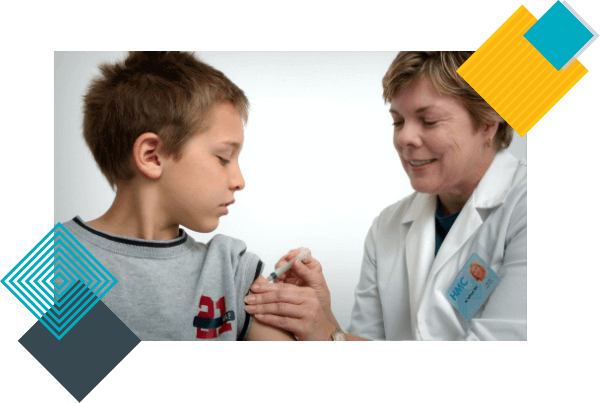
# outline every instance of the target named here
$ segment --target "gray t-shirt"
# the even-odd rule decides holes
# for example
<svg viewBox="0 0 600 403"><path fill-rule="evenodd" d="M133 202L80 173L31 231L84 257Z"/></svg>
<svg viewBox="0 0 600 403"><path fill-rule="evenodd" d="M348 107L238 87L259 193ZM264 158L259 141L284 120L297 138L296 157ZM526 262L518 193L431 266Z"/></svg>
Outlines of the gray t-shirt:
<svg viewBox="0 0 600 403"><path fill-rule="evenodd" d="M256 255L246 251L245 242L222 235L215 235L208 244L197 243L180 228L178 238L168 241L150 241L113 235L88 226L78 216L62 225L119 281L102 299L103 303L142 340L245 340L253 317L246 314L244 299L252 282L262 273L263 263Z"/></svg>

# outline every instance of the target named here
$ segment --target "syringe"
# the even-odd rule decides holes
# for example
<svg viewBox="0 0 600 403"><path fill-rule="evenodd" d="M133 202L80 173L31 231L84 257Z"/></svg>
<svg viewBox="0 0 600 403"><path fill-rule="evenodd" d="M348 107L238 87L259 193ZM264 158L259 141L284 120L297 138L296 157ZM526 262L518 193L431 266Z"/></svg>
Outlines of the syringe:
<svg viewBox="0 0 600 403"><path fill-rule="evenodd" d="M284 273L288 271L292 266L295 260L299 259L304 262L311 256L311 251L307 248L299 248L299 254L291 260L284 265L278 268L272 273L268 277L266 282L272 282Z"/></svg>

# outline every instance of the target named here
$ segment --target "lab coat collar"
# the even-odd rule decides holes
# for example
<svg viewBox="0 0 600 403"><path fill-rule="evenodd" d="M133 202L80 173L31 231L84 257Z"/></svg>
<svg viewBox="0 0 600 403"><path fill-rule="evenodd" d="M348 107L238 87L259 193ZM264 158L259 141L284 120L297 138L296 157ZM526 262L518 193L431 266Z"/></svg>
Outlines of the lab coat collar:
<svg viewBox="0 0 600 403"><path fill-rule="evenodd" d="M411 293L410 297L411 307L411 318L413 322L413 329L418 329L417 323L418 319L417 314L425 287L429 278L435 275L442 267L464 244L483 222L488 210L497 206L505 200L515 175L519 162L506 151L502 150L497 153L493 161L470 198L462 210L438 252L435 257L435 227L434 216L437 197L433 195L417 193L402 220L403 225L412 223L407 236L406 255Z"/></svg>
<svg viewBox="0 0 600 403"><path fill-rule="evenodd" d="M519 161L506 150L501 150L496 155L490 166L473 193L471 197L474 207L478 209L487 209L496 207L504 202L513 182L519 163Z"/></svg>

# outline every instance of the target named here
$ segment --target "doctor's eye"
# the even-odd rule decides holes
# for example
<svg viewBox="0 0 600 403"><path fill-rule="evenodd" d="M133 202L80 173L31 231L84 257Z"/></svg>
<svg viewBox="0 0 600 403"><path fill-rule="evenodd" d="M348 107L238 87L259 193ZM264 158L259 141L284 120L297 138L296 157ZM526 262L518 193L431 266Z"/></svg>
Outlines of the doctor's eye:
<svg viewBox="0 0 600 403"><path fill-rule="evenodd" d="M393 122L392 126L393 125L395 127L401 127L404 123L404 121L396 121L398 122Z"/></svg>
<svg viewBox="0 0 600 403"><path fill-rule="evenodd" d="M424 125L429 127L434 125L438 122L436 121L427 121L424 119L422 119L422 122Z"/></svg>
<svg viewBox="0 0 600 403"><path fill-rule="evenodd" d="M223 158L218 156L219 159L221 164L224 166L225 166L230 163L230 160L227 160Z"/></svg>

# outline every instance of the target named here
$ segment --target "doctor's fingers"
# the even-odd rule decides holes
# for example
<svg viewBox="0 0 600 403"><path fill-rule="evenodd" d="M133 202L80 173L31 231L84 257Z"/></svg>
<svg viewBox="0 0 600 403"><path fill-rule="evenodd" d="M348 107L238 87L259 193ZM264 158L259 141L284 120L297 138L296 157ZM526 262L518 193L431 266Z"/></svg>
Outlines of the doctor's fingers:
<svg viewBox="0 0 600 403"><path fill-rule="evenodd" d="M274 309L281 309L284 314L288 308L293 314L302 315L298 318L267 313L265 314L256 314L254 317L262 323L291 332L300 340L328 340L330 336L337 327L329 322L319 303L314 301L308 304L294 305L284 304Z"/></svg>
<svg viewBox="0 0 600 403"><path fill-rule="evenodd" d="M284 256L280 258L278 262L276 263L275 267L278 268L284 265L291 260L297 256L298 256L300 249L293 249ZM321 267L320 263L311 254L307 258L305 264L311 268Z"/></svg>
<svg viewBox="0 0 600 403"><path fill-rule="evenodd" d="M280 283L282 282L272 283L265 282L263 283L255 282L251 285L250 290L256 294L260 294L279 290L288 289L294 289L301 290L303 287L298 287L290 284Z"/></svg>
<svg viewBox="0 0 600 403"><path fill-rule="evenodd" d="M300 319L286 317L269 314L258 314L253 317L257 320L262 323L273 327L282 329L292 333L300 339L303 339L300 335L306 333L305 326L304 322Z"/></svg>
<svg viewBox="0 0 600 403"><path fill-rule="evenodd" d="M246 312L253 315L260 314L264 315L267 314L291 318L299 319L311 316L310 310L304 305L289 304L282 302L275 303L270 303L258 305L246 305Z"/></svg>
<svg viewBox="0 0 600 403"><path fill-rule="evenodd" d="M282 286L274 290L268 292L251 294L245 297L245 302L248 304L255 305L282 302L299 305L316 298L315 292L308 288L298 287L288 284L276 284Z"/></svg>
<svg viewBox="0 0 600 403"><path fill-rule="evenodd" d="M294 250L290 250L287 254L280 258L278 262L276 264L276 268L278 268L282 266L288 262L299 254L299 249L292 249Z"/></svg>

